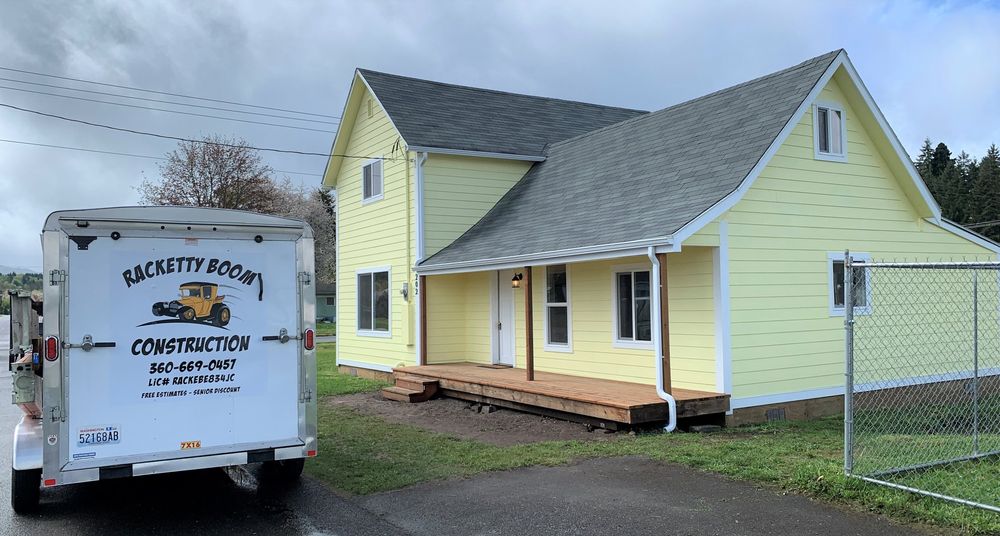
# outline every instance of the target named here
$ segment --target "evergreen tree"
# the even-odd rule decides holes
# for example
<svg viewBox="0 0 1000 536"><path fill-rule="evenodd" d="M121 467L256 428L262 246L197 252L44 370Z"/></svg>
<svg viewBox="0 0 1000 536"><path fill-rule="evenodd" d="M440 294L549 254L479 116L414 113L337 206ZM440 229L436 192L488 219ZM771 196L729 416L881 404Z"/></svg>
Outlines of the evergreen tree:
<svg viewBox="0 0 1000 536"><path fill-rule="evenodd" d="M931 157L929 164L929 170L932 176L938 176L942 175L949 164L952 163L951 153L946 144L942 142L937 145Z"/></svg>
<svg viewBox="0 0 1000 536"><path fill-rule="evenodd" d="M915 166L922 178L927 182L930 176L930 163L934 153L931 142L929 138L925 138L919 154L915 162Z"/></svg>
<svg viewBox="0 0 1000 536"><path fill-rule="evenodd" d="M977 196L982 195L983 212L977 216L977 221L982 222L1000 219L1000 151L994 143L992 144L978 166L975 179ZM992 239L1000 239L1000 225L981 230Z"/></svg>

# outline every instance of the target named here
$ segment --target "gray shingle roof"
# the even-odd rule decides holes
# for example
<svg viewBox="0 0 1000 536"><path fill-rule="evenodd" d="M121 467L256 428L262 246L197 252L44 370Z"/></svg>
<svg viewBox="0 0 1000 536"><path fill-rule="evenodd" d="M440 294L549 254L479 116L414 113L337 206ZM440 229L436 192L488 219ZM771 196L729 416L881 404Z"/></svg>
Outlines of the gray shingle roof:
<svg viewBox="0 0 1000 536"><path fill-rule="evenodd" d="M428 266L531 254L669 236L737 188L763 155L840 51L834 51L790 68L677 105L616 124L549 146L545 162L539 162L475 225L449 245L420 264Z"/></svg>
<svg viewBox="0 0 1000 536"><path fill-rule="evenodd" d="M534 156L541 156L546 145L563 140L646 113L642 111L454 85L359 69L404 139L409 145Z"/></svg>

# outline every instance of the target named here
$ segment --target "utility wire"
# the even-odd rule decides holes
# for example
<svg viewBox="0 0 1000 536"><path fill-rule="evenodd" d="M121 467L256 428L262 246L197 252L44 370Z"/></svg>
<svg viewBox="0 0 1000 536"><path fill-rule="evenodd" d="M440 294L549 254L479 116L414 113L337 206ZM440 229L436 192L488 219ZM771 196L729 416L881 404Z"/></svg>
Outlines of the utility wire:
<svg viewBox="0 0 1000 536"><path fill-rule="evenodd" d="M329 133L335 133L336 131L298 126L273 123L205 114L137 105L133 104L119 103L68 95L47 92L22 88L18 88L0 85L0 89L24 92L36 94L90 102L147 110L158 111L200 117L225 120L253 124L285 128L318 132Z"/></svg>
<svg viewBox="0 0 1000 536"><path fill-rule="evenodd" d="M0 138L0 142L41 147L103 154L139 158L163 161L169 160L167 158L154 156L93 149L69 146L30 142L18 140L4 139ZM275 172L288 174L319 177L323 176L322 174L282 170L274 169Z"/></svg>
<svg viewBox="0 0 1000 536"><path fill-rule="evenodd" d="M337 116L273 107L249 104L232 101L217 99L160 91L128 86L55 75L19 69L0 66L0 70L45 77L91 84L130 90L205 101L242 106L246 107L291 113L318 117L337 118Z"/></svg>
<svg viewBox="0 0 1000 536"><path fill-rule="evenodd" d="M249 111L213 106L194 104L175 101L133 96L117 93L83 89L55 84L49 84L9 78L0 77L0 81L12 82L29 85L100 95L144 101L220 111L285 119L298 121L337 125L340 121L328 121L313 119L295 117L283 115ZM340 118L337 116L330 116L336 118Z"/></svg>
<svg viewBox="0 0 1000 536"><path fill-rule="evenodd" d="M357 155L335 154L324 153L240 145L206 141L161 134L124 128L72 118L20 107L0 102L0 107L3 107L24 112L105 129L177 141L238 148L247 148L262 151L313 156L369 159L374 160L395 160L395 158L387 157Z"/></svg>

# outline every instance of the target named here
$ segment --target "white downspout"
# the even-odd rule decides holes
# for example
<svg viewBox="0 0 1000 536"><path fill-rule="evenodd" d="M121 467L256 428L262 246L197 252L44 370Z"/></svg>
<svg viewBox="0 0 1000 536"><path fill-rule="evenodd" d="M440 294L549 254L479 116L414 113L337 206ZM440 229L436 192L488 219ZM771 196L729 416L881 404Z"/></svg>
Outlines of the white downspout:
<svg viewBox="0 0 1000 536"><path fill-rule="evenodd" d="M676 402L673 396L665 391L662 363L662 337L660 316L661 312L660 271L660 262L656 256L654 247L650 246L646 252L652 264L651 282L652 308L651 322L652 326L656 376L656 388L658 396L668 403L668 421L663 430L668 433L676 430L677 418Z"/></svg>
<svg viewBox="0 0 1000 536"><path fill-rule="evenodd" d="M416 265L424 259L425 252L424 237L424 180L422 166L427 158L427 152L415 154L415 176L416 234ZM421 350L423 346L422 341L423 336L418 325L416 339L416 363L418 367L425 364L426 359ZM420 297L418 296L416 307L416 316L418 324L422 314ZM424 288L417 288L417 292L424 293Z"/></svg>

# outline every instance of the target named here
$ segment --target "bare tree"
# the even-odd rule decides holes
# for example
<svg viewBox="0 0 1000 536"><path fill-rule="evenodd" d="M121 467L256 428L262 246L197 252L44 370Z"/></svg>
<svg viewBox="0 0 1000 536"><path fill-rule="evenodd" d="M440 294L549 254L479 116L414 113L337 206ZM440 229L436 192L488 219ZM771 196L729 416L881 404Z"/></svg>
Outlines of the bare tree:
<svg viewBox="0 0 1000 536"><path fill-rule="evenodd" d="M273 178L274 170L264 162L258 151L241 139L228 139L218 136L203 137L203 143L191 142L180 142L178 148L168 153L166 162L161 164L159 181L143 180L138 189L141 203L152 205L175 205L226 208L252 211L303 220L310 224L314 233L316 278L322 282L333 282L335 278L335 243L336 239L335 212L332 196L318 188L295 185L287 177L277 183Z"/></svg>
<svg viewBox="0 0 1000 536"><path fill-rule="evenodd" d="M278 188L271 179L274 170L264 162L258 152L241 139L228 139L217 135L204 137L201 142L180 142L178 148L167 154L167 161L160 165L161 178L157 181L143 180L138 189L142 204L159 205L180 205L237 209L271 213L275 209L274 202Z"/></svg>

